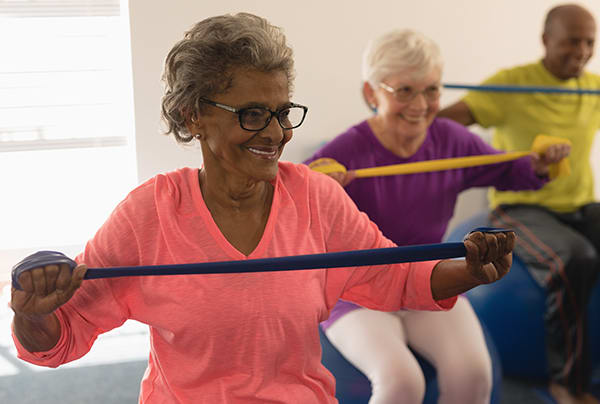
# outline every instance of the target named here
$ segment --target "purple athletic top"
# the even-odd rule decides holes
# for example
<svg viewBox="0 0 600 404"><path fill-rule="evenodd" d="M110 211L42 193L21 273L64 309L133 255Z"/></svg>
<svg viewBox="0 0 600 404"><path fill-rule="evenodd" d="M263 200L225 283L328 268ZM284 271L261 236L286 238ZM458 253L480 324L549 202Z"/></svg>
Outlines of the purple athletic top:
<svg viewBox="0 0 600 404"><path fill-rule="evenodd" d="M454 211L456 201L459 193L469 188L494 186L498 190L540 189L548 180L537 177L531 166L530 157L527 156L510 162L452 170L416 174L359 178L344 187L360 210L366 213L379 227L384 235L399 245L440 243ZM350 170L355 169L465 156L501 153L461 125L445 118L435 118L427 131L426 139L416 153L408 158L401 158L384 147L375 136L368 123L364 121L350 128L319 149L305 164L322 157L333 158ZM344 314L358 307L351 303L339 300L327 320L320 325L325 329Z"/></svg>

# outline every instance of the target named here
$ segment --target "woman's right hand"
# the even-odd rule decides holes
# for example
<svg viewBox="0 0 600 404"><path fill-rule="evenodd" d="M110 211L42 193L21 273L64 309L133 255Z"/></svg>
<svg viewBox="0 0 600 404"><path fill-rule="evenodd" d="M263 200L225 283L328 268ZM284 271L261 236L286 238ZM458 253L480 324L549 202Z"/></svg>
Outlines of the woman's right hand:
<svg viewBox="0 0 600 404"><path fill-rule="evenodd" d="M344 187L349 183L356 178L355 171L348 171L344 172L335 172L327 174L328 175L338 182L342 187Z"/></svg>
<svg viewBox="0 0 600 404"><path fill-rule="evenodd" d="M344 171L325 173L329 176L335 180L343 187L344 187L349 183L356 178L355 171L351 170L352 171ZM339 164L335 159L329 158L321 158L316 160L309 164L309 167L313 169L316 167L335 164Z"/></svg>
<svg viewBox="0 0 600 404"><path fill-rule="evenodd" d="M27 317L37 317L47 315L54 312L58 308L69 300L80 286L87 270L87 266L82 264L71 270L68 264L63 264L57 265L53 264L25 271L19 275L18 281L21 286L22 290L12 288L11 301L11 307L15 313Z"/></svg>

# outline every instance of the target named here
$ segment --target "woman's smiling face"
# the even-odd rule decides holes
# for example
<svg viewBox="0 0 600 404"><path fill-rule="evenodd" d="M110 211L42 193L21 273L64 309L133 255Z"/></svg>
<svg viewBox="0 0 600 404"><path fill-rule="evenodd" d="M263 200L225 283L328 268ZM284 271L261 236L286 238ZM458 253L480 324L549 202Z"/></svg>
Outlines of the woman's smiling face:
<svg viewBox="0 0 600 404"><path fill-rule="evenodd" d="M440 108L439 93L441 74L440 69L433 69L429 74L415 79L412 74L403 73L392 75L383 80L383 88L375 88L374 95L376 100L377 114L386 127L401 136L412 137L424 136L429 126L432 122ZM413 98L407 101L401 101L396 98L395 94L390 91L392 89L400 93L414 93ZM437 96L434 95L437 90Z"/></svg>
<svg viewBox="0 0 600 404"><path fill-rule="evenodd" d="M276 177L279 159L286 143L292 138L292 130L283 130L274 116L268 126L260 131L249 131L241 128L238 114L209 105L205 105L202 115L199 115L197 121L191 124L190 129L202 142L204 163L207 170L214 169L228 176L238 177L243 180L258 181L271 181ZM226 92L213 97L211 101L230 106L237 109L251 107L263 107L276 111L290 104L288 79L284 72L263 72L255 70L238 69L233 72L232 86Z"/></svg>

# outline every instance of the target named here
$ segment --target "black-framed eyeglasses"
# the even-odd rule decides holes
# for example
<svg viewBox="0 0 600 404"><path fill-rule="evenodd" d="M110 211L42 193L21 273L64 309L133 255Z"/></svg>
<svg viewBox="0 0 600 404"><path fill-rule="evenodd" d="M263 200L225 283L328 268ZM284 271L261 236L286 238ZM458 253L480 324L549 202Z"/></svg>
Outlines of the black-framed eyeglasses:
<svg viewBox="0 0 600 404"><path fill-rule="evenodd" d="M267 127L270 123L273 117L276 117L279 124L284 130L294 129L300 126L303 122L309 107L292 103L276 111L273 111L265 107L257 106L241 108L237 108L202 98L200 101L201 102L217 107L230 112L238 114L239 122L242 129L249 131L260 131Z"/></svg>
<svg viewBox="0 0 600 404"><path fill-rule="evenodd" d="M381 88L390 93L399 101L405 103L412 101L418 94L422 94L427 102L430 103L436 102L440 97L441 93L441 85L436 85L430 86L424 89L425 90L418 91L413 88L409 86L405 86L395 89L385 83L381 82L379 84Z"/></svg>

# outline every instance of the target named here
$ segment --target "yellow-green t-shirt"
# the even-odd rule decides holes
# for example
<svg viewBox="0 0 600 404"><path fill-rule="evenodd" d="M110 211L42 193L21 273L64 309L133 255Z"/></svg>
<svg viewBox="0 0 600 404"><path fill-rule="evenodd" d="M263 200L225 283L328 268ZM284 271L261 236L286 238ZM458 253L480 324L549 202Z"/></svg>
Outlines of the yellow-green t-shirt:
<svg viewBox="0 0 600 404"><path fill-rule="evenodd" d="M572 173L566 177L560 177L546 184L542 189L535 191L502 191L490 190L489 197L492 209L500 204L532 204L541 205L558 212L570 212L594 200L594 181L590 157L593 141L600 124L600 96L596 95L550 93L512 93L471 91L462 99L468 106L476 121L483 127L495 127L492 146L507 151L529 151L536 135L543 134L567 138L573 143L569 160ZM586 72L579 77L567 80L559 80L550 73L540 62L502 70L484 82L485 85L545 86L590 89L600 89L600 76Z"/></svg>

